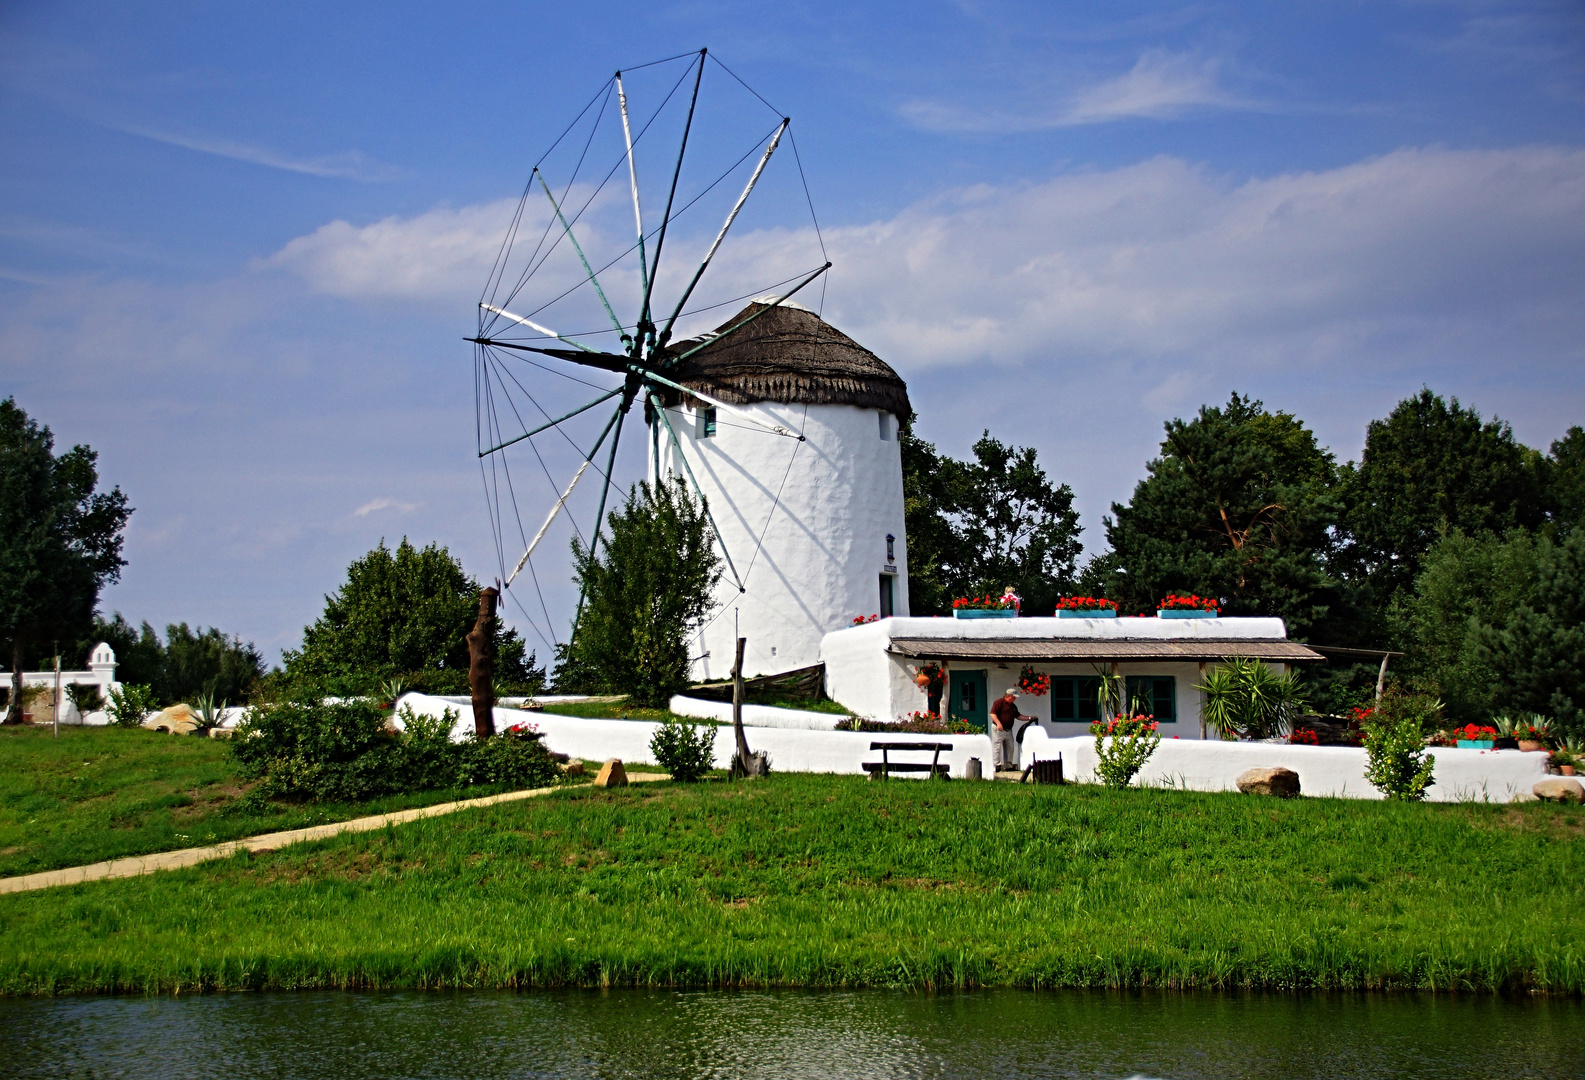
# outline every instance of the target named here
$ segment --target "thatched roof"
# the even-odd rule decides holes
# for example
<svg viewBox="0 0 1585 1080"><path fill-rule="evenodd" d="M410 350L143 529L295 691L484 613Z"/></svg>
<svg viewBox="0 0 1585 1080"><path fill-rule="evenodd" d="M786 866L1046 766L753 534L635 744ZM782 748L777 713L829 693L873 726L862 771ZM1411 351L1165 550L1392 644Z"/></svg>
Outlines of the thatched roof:
<svg viewBox="0 0 1585 1080"><path fill-rule="evenodd" d="M804 307L788 302L773 306L756 300L708 335L673 343L668 351L677 356L763 311L755 320L665 372L668 378L732 404L772 401L782 403L843 404L889 411L901 418L911 414L905 383L885 362Z"/></svg>

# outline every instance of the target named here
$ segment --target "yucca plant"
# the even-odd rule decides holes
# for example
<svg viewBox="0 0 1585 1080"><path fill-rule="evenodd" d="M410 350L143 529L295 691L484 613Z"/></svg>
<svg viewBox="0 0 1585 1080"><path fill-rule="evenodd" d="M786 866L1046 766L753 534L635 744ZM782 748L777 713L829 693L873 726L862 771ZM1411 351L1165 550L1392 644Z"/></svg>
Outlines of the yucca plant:
<svg viewBox="0 0 1585 1080"><path fill-rule="evenodd" d="M207 732L220 726L224 718L224 714L227 704L225 700L217 702L212 692L207 692L196 696L198 720L196 730Z"/></svg>
<svg viewBox="0 0 1585 1080"><path fill-rule="evenodd" d="M1206 695L1202 714L1206 724L1224 740L1261 739L1285 735L1308 704L1294 674L1281 675L1261 660L1237 656L1225 658L1222 663L1208 671L1204 683L1193 687Z"/></svg>

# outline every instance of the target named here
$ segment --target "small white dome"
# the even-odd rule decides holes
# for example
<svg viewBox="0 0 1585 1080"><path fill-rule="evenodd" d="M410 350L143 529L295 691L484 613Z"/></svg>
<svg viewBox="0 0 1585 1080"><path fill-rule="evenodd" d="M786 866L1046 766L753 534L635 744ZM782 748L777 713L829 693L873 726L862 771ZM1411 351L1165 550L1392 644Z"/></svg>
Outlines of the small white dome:
<svg viewBox="0 0 1585 1080"><path fill-rule="evenodd" d="M104 641L95 646L91 653L90 666L111 665L116 664L116 656L112 648Z"/></svg>

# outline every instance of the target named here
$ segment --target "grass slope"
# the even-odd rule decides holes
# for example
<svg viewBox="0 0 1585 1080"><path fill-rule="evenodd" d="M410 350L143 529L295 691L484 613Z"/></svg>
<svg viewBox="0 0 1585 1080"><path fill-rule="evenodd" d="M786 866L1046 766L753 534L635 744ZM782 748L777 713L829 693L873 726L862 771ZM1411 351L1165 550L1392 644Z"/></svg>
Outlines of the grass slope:
<svg viewBox="0 0 1585 1080"><path fill-rule="evenodd" d="M426 792L358 803L276 804L254 799L239 803L253 785L239 780L224 741L118 728L63 728L57 740L48 728L0 727L0 876L11 876L123 857L209 844L270 831L295 828L487 793L495 789Z"/></svg>
<svg viewBox="0 0 1585 1080"><path fill-rule="evenodd" d="M0 992L23 993L318 987L516 987L533 985L1078 986L1428 988L1578 993L1585 989L1585 850L1580 809L1549 806L1408 805L1320 799L1285 802L1226 794L924 782L869 783L858 778L780 774L760 783L650 784L616 790L574 789L548 797L151 877L0 897Z"/></svg>

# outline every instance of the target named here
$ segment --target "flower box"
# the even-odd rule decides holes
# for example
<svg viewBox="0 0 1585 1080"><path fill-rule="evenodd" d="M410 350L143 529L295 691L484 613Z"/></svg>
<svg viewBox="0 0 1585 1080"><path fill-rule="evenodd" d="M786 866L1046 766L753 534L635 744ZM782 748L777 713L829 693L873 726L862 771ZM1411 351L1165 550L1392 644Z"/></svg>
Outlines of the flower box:
<svg viewBox="0 0 1585 1080"><path fill-rule="evenodd" d="M1163 609L1156 612L1157 618L1170 619L1213 619L1218 617L1218 612L1205 610L1191 609Z"/></svg>
<svg viewBox="0 0 1585 1080"><path fill-rule="evenodd" d="M1114 619L1118 617L1116 609L1104 608L1082 610L1060 609L1056 612L1058 618L1071 619L1075 618L1106 619Z"/></svg>
<svg viewBox="0 0 1585 1080"><path fill-rule="evenodd" d="M952 611L954 617L960 619L1001 618L1017 618L1018 612L1015 608L993 609L978 609L956 608Z"/></svg>
<svg viewBox="0 0 1585 1080"><path fill-rule="evenodd" d="M1464 749L1476 749L1489 750L1495 748L1495 740L1483 740L1465 739L1461 738L1457 740L1457 747Z"/></svg>

